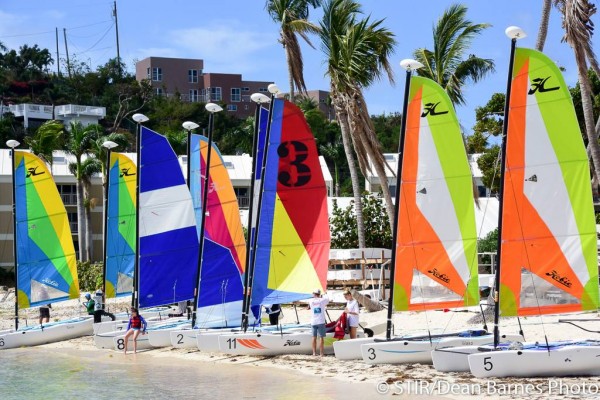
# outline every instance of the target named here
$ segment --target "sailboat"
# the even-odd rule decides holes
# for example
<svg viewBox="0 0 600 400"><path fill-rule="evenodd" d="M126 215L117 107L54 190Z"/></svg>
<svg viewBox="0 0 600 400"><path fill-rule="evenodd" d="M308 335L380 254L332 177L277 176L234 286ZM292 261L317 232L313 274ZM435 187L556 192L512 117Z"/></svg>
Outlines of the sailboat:
<svg viewBox="0 0 600 400"><path fill-rule="evenodd" d="M134 279L133 304L139 308L155 307L193 299L197 276L198 238L194 210L190 193L188 189L176 155L165 137L141 125L139 138L137 183L139 181L137 212L137 237ZM121 330L94 336L96 347L121 349L125 348ZM149 328L148 332L187 323L187 321L168 321ZM149 334L138 337L138 349L150 348Z"/></svg>
<svg viewBox="0 0 600 400"><path fill-rule="evenodd" d="M44 161L29 152L13 150L20 144L13 140L6 143L11 149L13 180L15 276L16 281L15 318L15 331L0 334L0 349L6 349L54 342L91 334L93 321L91 317L80 317L67 320L23 327L19 327L18 310L79 298L79 287L76 263L76 256L66 211L52 176Z"/></svg>
<svg viewBox="0 0 600 400"><path fill-rule="evenodd" d="M569 90L558 67L545 55L535 50L516 47L516 40L525 34L518 27L510 27L505 32L512 39L507 98L505 109L505 128L501 222L499 226L499 301L496 316L537 315L592 311L597 311L599 307L598 266L595 221L590 182L589 164ZM600 340L577 340L550 342L546 339L538 343L525 343L509 346L497 343L467 356L472 375L480 378L514 376L524 377L600 375Z"/></svg>
<svg viewBox="0 0 600 400"><path fill-rule="evenodd" d="M309 298L315 288L325 288L330 242L327 206L327 192L319 161L315 140L300 109L289 101L282 99L272 99L270 124L267 133L263 164L264 170L261 179L258 207L255 251L252 256L253 271L251 271L251 295L248 306L258 307L264 304L281 304ZM275 333L263 332L250 332L235 334L223 334L218 336L219 348L222 352L234 354L269 355L288 353L310 353L312 336L305 328L303 332L288 330Z"/></svg>
<svg viewBox="0 0 600 400"><path fill-rule="evenodd" d="M391 327L392 308L398 311L414 311L477 306L479 302L478 273L474 203L472 195L472 177L457 117L447 93L433 80L411 75L411 71L422 65L413 60L404 60L400 63L407 71L404 118L401 133L400 159L398 163L396 203L396 215L393 238L390 304L388 310L388 326L386 338L360 345L362 358L367 364L396 363L432 363L431 350L440 347L450 347L466 343L492 343L492 335L482 329L475 329L437 334L427 333L421 336L392 337Z"/></svg>

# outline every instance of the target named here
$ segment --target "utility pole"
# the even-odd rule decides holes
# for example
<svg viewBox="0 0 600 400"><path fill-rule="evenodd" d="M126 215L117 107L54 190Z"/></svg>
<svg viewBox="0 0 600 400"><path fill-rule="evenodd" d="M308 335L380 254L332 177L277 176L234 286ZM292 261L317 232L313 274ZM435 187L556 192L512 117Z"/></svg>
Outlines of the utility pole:
<svg viewBox="0 0 600 400"><path fill-rule="evenodd" d="M121 65L120 50L119 43L118 22L116 0L115 0L113 4L113 15L115 19L116 36L117 56L117 62L119 74L119 77L121 77Z"/></svg>
<svg viewBox="0 0 600 400"><path fill-rule="evenodd" d="M55 30L56 36L56 51L57 69L57 74L59 78L60 76L60 63L59 48L58 29L56 26Z"/></svg>
<svg viewBox="0 0 600 400"><path fill-rule="evenodd" d="M67 67L69 79L71 79L71 68L68 50L67 39L66 32L66 28L63 28L64 38L66 55L67 65Z"/></svg>

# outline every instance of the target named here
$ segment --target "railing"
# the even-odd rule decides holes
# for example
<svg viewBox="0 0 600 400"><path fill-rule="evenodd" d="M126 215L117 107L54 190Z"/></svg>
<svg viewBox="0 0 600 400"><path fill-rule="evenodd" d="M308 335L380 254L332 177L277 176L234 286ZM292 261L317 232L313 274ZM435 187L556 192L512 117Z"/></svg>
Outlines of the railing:
<svg viewBox="0 0 600 400"><path fill-rule="evenodd" d="M249 196L240 196L242 197L238 197L238 203L240 208L248 208L249 206L250 200Z"/></svg>
<svg viewBox="0 0 600 400"><path fill-rule="evenodd" d="M64 205L77 205L77 197L76 193L62 193L61 196L62 202L63 200Z"/></svg>
<svg viewBox="0 0 600 400"><path fill-rule="evenodd" d="M73 114L82 115L96 116L103 117L106 115L106 111L105 107L101 107L89 106L77 105L69 104L55 107L56 113L62 115L69 115Z"/></svg>

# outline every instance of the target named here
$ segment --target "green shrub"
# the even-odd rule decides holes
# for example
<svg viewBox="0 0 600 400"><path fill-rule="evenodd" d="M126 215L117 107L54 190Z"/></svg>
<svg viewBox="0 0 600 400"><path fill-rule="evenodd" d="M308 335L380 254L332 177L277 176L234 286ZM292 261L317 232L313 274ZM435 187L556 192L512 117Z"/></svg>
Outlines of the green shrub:
<svg viewBox="0 0 600 400"><path fill-rule="evenodd" d="M90 262L82 262L78 261L77 266L80 290L90 292L102 287L102 279L103 265L100 263L91 264Z"/></svg>

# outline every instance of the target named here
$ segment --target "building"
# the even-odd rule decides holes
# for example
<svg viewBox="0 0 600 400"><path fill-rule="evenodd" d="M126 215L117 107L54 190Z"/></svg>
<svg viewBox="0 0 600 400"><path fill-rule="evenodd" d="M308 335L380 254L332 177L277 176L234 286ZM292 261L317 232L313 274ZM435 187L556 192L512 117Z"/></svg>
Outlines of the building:
<svg viewBox="0 0 600 400"><path fill-rule="evenodd" d="M0 267L11 267L13 263L13 241L11 173L12 168L10 150L6 149L0 149L0 226L2 230L0 234ZM61 151L55 151L53 157L52 173L67 212L76 250L78 250L77 239L77 214L76 181L74 176L68 170L69 163L74 162L74 157ZM246 227L248 218L249 194L251 179L252 158L247 154L232 156L222 156L238 199L242 222ZM92 181L92 198L96 200L95 205L92 209L92 261L102 261L103 200L102 180L101 176L93 176ZM320 162L329 196L333 190L333 181L324 159L320 156ZM179 161L185 177L187 171L187 156L180 156ZM126 154L133 160L137 159L134 153Z"/></svg>
<svg viewBox="0 0 600 400"><path fill-rule="evenodd" d="M65 126L69 127L71 122L80 122L84 126L95 124L106 116L106 108L104 107L77 105L72 104L56 106L24 103L25 104L18 104L2 107L3 112L11 112L17 120L22 119L24 128L37 128L45 122L51 120L57 120L62 121Z"/></svg>
<svg viewBox="0 0 600 400"><path fill-rule="evenodd" d="M183 101L196 102L222 102L226 104L226 110L239 118L244 118L254 115L255 108L250 98L251 94L257 92L267 92L267 86L273 82L259 81L247 81L243 79L241 74L215 73L208 73L203 70L204 62L200 59L190 59L155 57L148 57L136 63L136 79L140 81L148 79L156 95L171 96L179 96Z"/></svg>

